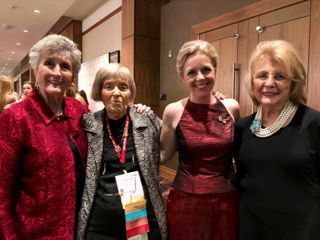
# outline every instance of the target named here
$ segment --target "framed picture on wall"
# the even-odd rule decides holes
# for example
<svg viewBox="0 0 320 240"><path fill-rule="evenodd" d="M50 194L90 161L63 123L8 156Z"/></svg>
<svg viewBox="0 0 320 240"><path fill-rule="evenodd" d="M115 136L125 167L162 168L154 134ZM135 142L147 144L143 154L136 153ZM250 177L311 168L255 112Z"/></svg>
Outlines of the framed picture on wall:
<svg viewBox="0 0 320 240"><path fill-rule="evenodd" d="M116 50L118 51L110 52L109 53L109 63L120 63L120 50Z"/></svg>

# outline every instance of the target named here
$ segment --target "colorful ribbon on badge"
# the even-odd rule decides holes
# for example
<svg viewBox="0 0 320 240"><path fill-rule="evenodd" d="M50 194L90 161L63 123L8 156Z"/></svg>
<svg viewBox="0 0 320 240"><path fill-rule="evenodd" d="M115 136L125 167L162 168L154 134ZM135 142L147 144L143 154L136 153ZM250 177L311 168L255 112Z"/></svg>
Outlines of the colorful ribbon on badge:
<svg viewBox="0 0 320 240"><path fill-rule="evenodd" d="M127 237L128 239L134 236L135 236L149 232L149 226L147 217L146 204L146 200L141 200L143 201L133 202L135 203L126 204L125 211L126 229L127 233Z"/></svg>

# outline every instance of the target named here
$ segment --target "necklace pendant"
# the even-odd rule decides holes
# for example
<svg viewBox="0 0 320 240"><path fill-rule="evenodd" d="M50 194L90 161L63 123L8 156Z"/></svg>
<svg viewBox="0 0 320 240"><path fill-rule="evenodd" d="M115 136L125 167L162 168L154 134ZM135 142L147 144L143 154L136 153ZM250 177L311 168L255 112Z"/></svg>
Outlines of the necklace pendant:
<svg viewBox="0 0 320 240"><path fill-rule="evenodd" d="M118 145L116 145L117 150L120 152L121 151L121 147Z"/></svg>
<svg viewBox="0 0 320 240"><path fill-rule="evenodd" d="M222 124L226 124L226 119L222 119L224 118L220 115L218 117L218 121L224 123Z"/></svg>
<svg viewBox="0 0 320 240"><path fill-rule="evenodd" d="M251 132L254 133L260 129L261 125L261 120L259 119L254 119L250 127Z"/></svg>

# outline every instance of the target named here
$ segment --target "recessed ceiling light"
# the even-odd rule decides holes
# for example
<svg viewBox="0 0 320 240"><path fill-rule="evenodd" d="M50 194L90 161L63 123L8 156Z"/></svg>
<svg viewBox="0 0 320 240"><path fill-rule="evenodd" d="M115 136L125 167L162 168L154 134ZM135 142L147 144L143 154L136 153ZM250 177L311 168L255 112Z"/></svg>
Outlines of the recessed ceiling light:
<svg viewBox="0 0 320 240"><path fill-rule="evenodd" d="M16 45L19 46L21 45L20 42L17 42Z"/></svg>
<svg viewBox="0 0 320 240"><path fill-rule="evenodd" d="M32 11L35 12L33 13L39 14L40 12L41 11L36 9Z"/></svg>
<svg viewBox="0 0 320 240"><path fill-rule="evenodd" d="M8 61L11 61L11 58L8 58Z"/></svg>
<svg viewBox="0 0 320 240"><path fill-rule="evenodd" d="M8 66L8 63L5 63L5 66Z"/></svg>
<svg viewBox="0 0 320 240"><path fill-rule="evenodd" d="M15 54L15 52L13 51L11 51L11 54Z"/></svg>
<svg viewBox="0 0 320 240"><path fill-rule="evenodd" d="M26 29L23 30L24 33L28 33L28 30Z"/></svg>

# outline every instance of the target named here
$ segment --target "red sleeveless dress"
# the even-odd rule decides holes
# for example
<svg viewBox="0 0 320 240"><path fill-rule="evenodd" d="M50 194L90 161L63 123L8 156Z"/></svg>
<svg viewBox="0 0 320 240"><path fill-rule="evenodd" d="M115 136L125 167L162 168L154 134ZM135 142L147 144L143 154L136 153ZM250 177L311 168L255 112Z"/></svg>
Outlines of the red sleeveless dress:
<svg viewBox="0 0 320 240"><path fill-rule="evenodd" d="M232 171L232 149L234 122L225 107L219 100L214 105L204 104L196 104L188 100L176 130L178 142L179 162L178 170L167 200L167 216L170 240L196 240L200 239L211 240L237 240L237 235L239 198L238 193L231 181Z"/></svg>

